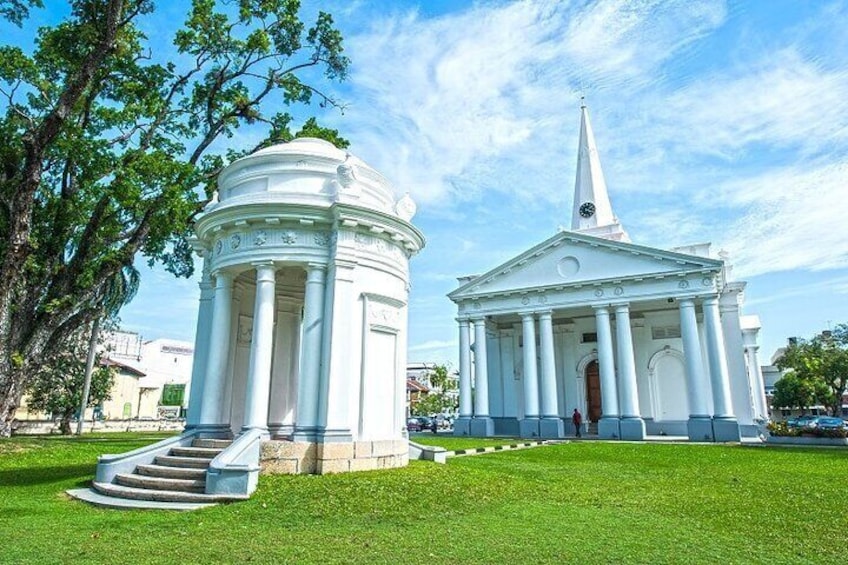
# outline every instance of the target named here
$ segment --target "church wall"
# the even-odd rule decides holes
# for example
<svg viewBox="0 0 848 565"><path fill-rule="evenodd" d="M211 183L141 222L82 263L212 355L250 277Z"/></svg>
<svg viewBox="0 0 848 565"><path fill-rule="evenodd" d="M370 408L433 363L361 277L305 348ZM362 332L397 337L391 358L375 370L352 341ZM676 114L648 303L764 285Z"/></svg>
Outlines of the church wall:
<svg viewBox="0 0 848 565"><path fill-rule="evenodd" d="M487 322L486 341L488 382L489 404L489 415L493 417L502 417L504 412L504 399L503 378L504 372L502 367L500 349L500 343L501 339L499 330L494 326Z"/></svg>
<svg viewBox="0 0 848 565"><path fill-rule="evenodd" d="M501 380L500 378L501 394L501 411L497 416L516 418L518 417L518 407L516 393L516 382L517 382L515 369L514 330L509 329L499 331L499 361Z"/></svg>

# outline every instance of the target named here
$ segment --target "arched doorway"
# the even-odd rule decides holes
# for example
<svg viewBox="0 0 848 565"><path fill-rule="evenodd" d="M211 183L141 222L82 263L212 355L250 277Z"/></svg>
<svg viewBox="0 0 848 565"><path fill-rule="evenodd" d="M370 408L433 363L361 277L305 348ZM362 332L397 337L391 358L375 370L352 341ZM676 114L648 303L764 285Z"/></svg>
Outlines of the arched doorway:
<svg viewBox="0 0 848 565"><path fill-rule="evenodd" d="M596 423L600 420L602 414L601 409L601 392L598 360L592 360L585 369L587 408L588 413L587 416L589 422Z"/></svg>

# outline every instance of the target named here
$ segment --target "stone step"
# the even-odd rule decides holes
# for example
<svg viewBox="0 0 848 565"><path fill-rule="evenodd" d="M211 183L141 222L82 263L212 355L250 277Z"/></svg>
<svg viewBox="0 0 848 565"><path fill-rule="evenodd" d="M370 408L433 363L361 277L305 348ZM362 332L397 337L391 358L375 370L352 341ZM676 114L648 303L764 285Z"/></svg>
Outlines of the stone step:
<svg viewBox="0 0 848 565"><path fill-rule="evenodd" d="M86 488L82 489L73 489L66 491L70 496L98 507L120 509L150 509L165 510L188 511L212 506L216 503L199 503L154 501L119 498L102 494L91 488Z"/></svg>
<svg viewBox="0 0 848 565"><path fill-rule="evenodd" d="M223 449L227 447L232 444L232 440L212 439L198 439L200 438L192 440L192 447L210 448L214 448Z"/></svg>
<svg viewBox="0 0 848 565"><path fill-rule="evenodd" d="M202 468L185 468L150 464L148 465L138 465L136 469L136 474L153 477L180 479L201 480L205 480L206 474L206 470Z"/></svg>
<svg viewBox="0 0 848 565"><path fill-rule="evenodd" d="M189 457L182 457L170 455L165 455L163 456L156 456L154 462L156 465L172 467L189 468L194 468L207 469L212 460L211 458Z"/></svg>
<svg viewBox="0 0 848 565"><path fill-rule="evenodd" d="M196 480L153 477L135 474L124 474L120 473L115 476L114 482L120 485L145 489L165 491L173 491L203 493L205 492L205 480Z"/></svg>
<svg viewBox="0 0 848 565"><path fill-rule="evenodd" d="M168 502L201 503L210 503L243 500L249 499L249 495L238 495L206 494L175 491L151 490L108 483L94 482L92 487L99 493L104 495L123 499Z"/></svg>
<svg viewBox="0 0 848 565"><path fill-rule="evenodd" d="M186 446L184 447L173 447L170 451L169 455L184 457L213 458L222 452L222 448L191 447Z"/></svg>

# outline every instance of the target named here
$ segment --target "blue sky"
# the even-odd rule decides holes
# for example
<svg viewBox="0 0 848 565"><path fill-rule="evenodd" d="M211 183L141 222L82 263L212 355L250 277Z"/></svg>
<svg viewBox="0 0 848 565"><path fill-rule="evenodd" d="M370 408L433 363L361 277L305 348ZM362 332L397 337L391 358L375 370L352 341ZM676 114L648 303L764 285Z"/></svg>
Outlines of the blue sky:
<svg viewBox="0 0 848 565"><path fill-rule="evenodd" d="M412 263L409 359L456 363L455 309L445 295L456 286L456 276L485 271L552 235L569 220L576 159L580 95L586 96L614 209L634 242L661 247L708 241L729 252L736 277L748 281L746 312L761 316L764 360L791 335L809 336L831 324L848 321L848 44L848 2L759 1L755 2L621 0L596 2L305 2L304 14L313 14L317 7L333 13L344 34L352 67L348 81L330 88L349 106L344 114L312 108L323 122L338 128L352 143L350 150L393 180L399 194L409 191L420 205L415 222L428 238L427 247ZM146 271L138 298L122 313L123 325L149 338L166 337L193 340L198 292L195 281L177 280L160 270ZM158 34L180 20L178 2L149 22L151 33ZM228 141L235 147L248 146L256 133L246 130Z"/></svg>

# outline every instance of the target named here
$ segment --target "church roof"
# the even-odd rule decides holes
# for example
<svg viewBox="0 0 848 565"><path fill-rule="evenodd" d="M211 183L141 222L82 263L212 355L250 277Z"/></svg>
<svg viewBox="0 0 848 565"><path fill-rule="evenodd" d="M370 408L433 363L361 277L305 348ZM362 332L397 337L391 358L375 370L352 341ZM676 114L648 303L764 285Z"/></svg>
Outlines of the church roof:
<svg viewBox="0 0 848 565"><path fill-rule="evenodd" d="M695 273L718 273L724 263L720 260L666 250L569 231L563 231L483 274L469 279L447 296L454 301L480 296L509 294L516 292L589 285L601 283L685 275Z"/></svg>

